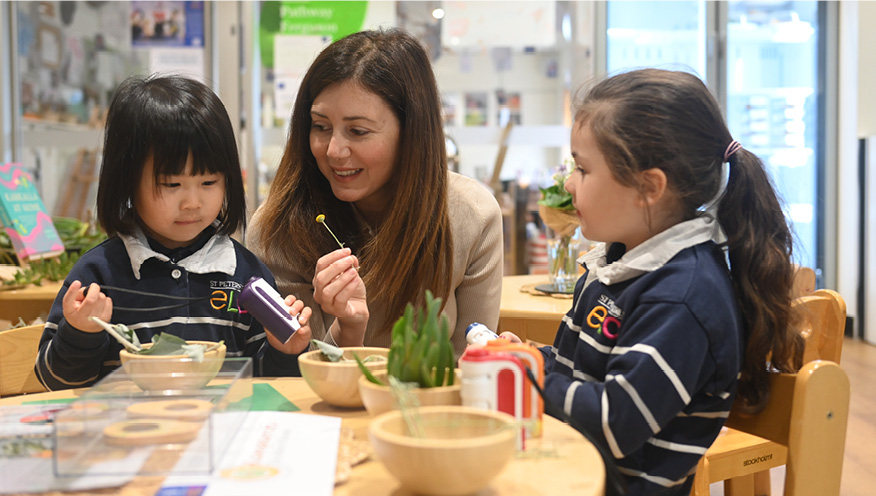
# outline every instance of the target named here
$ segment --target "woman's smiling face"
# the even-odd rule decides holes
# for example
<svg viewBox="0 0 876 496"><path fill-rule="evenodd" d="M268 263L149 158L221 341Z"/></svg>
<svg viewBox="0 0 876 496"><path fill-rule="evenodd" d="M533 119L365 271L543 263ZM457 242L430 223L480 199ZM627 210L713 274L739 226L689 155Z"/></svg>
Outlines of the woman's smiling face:
<svg viewBox="0 0 876 496"><path fill-rule="evenodd" d="M392 176L396 162L400 133L400 123L391 109L382 98L351 81L326 87L315 99L311 108L310 147L322 174L328 179L335 197L342 201L351 202L367 217L382 214L388 206L393 190Z"/></svg>

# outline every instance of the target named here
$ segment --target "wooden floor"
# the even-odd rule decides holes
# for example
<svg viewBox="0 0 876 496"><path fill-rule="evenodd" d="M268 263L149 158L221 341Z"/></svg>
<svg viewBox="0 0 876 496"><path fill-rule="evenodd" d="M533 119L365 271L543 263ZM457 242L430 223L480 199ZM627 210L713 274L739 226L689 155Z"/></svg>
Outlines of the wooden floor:
<svg viewBox="0 0 876 496"><path fill-rule="evenodd" d="M876 494L876 427L876 346L861 341L847 338L843 345L841 365L849 376L851 392L849 421L847 433L841 490L841 496L870 496ZM773 496L781 496L784 469L773 469L771 476ZM723 486L719 483L711 485L710 490L712 496L723 495Z"/></svg>

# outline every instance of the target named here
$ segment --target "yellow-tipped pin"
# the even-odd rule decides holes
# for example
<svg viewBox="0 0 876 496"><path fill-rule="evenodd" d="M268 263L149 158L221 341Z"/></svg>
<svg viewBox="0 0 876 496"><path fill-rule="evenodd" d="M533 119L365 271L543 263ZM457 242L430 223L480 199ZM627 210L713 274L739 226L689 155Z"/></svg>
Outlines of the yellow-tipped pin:
<svg viewBox="0 0 876 496"><path fill-rule="evenodd" d="M325 227L335 240L342 249L344 248L344 244L338 240L338 239L334 234L329 227L325 222L325 215L323 214L319 214L316 218L316 222L321 224Z"/></svg>

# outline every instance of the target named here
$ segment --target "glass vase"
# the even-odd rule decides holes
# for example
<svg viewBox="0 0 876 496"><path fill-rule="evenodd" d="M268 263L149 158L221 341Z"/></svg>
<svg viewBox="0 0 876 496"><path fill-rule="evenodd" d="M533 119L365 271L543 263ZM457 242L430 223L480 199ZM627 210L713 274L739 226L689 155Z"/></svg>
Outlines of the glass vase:
<svg viewBox="0 0 876 496"><path fill-rule="evenodd" d="M580 251L581 238L580 230L576 229L572 234L564 236L558 236L548 241L548 272L550 282L559 292L572 293L579 275L579 268L577 261Z"/></svg>

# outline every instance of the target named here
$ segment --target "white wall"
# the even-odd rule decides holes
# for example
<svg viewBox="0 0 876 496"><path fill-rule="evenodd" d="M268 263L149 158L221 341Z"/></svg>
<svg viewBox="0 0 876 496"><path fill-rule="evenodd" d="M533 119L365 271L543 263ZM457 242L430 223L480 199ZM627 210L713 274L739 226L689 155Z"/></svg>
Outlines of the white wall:
<svg viewBox="0 0 876 496"><path fill-rule="evenodd" d="M858 83L856 108L857 114L857 129L856 138L876 135L876 95L874 91L876 84L876 32L873 28L876 24L876 2L860 2L855 5L858 23L857 83ZM866 288L869 293L863 303L866 307L866 322L860 323L867 326L864 330L864 339L872 343L876 343L876 308L871 304L876 298L872 293L876 288L876 283L868 275L872 275L876 259L867 258L868 268L867 281L860 281L861 284L867 282ZM876 203L872 199L876 192L873 188L876 183L872 180L873 169L870 163L870 177L867 185L870 198L867 202L871 207L867 224L871 230L876 223L876 213L872 207ZM874 252L872 244L876 238L873 232L869 231L865 255L870 258ZM853 179L857 185L857 174ZM847 183L853 182L851 176ZM841 292L845 298L846 293Z"/></svg>
<svg viewBox="0 0 876 496"><path fill-rule="evenodd" d="M864 281L859 280L860 200L858 193L858 140L862 137L876 135L876 95L873 90L876 86L876 52L873 48L876 44L876 2L840 2L839 49L838 144L838 208L836 221L837 225L837 275L836 288L847 302L847 314L855 318L856 329L861 324L860 320L863 316L858 314L858 288ZM865 329L864 339L876 344L876 308L867 308L869 329ZM870 259L867 264L876 264L876 260ZM873 217L876 212L869 212Z"/></svg>
<svg viewBox="0 0 876 496"><path fill-rule="evenodd" d="M448 131L458 142L461 160L460 167L461 173L487 181L492 174L499 147L498 139L494 142L473 143L467 137L473 133L466 134L467 129L459 127L463 122L465 113L465 93L486 93L487 111L487 127L499 127L496 91L501 89L508 93L520 93L521 126L555 125L562 122L562 111L563 103L560 70L556 70L557 75L549 77L546 70L550 64L559 64L559 53L554 50L525 53L514 51L511 55L509 71L496 72L496 61L490 50L473 50L469 52L450 53L445 51L434 65L438 85L444 98L456 102L457 127ZM536 175L539 170L558 165L560 160L557 151L538 146L522 146L511 143L502 170L502 179L513 179L523 175ZM562 136L562 141L566 142L569 136Z"/></svg>
<svg viewBox="0 0 876 496"><path fill-rule="evenodd" d="M9 47L9 41L6 34L10 31L8 16L8 5L4 3L0 5L0 33L4 33L0 39L0 71L4 76L0 81L0 163L4 163L12 160L11 114L11 109L7 107L11 105L11 78L5 76L11 73Z"/></svg>
<svg viewBox="0 0 876 496"><path fill-rule="evenodd" d="M858 137L876 135L876 28L876 2L858 2L857 6L859 27L858 32L858 117Z"/></svg>

